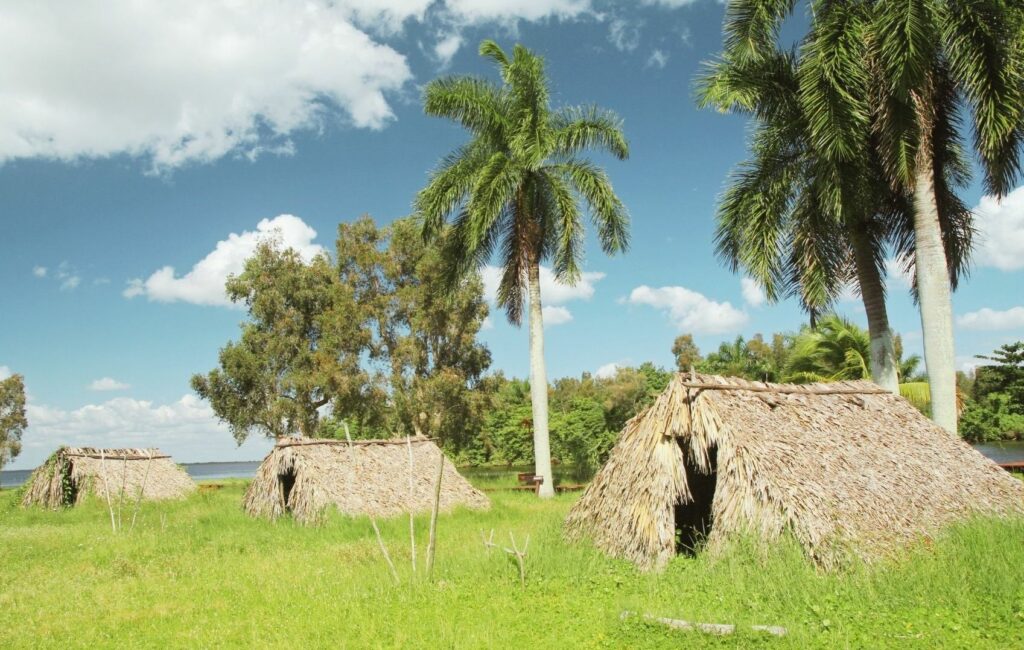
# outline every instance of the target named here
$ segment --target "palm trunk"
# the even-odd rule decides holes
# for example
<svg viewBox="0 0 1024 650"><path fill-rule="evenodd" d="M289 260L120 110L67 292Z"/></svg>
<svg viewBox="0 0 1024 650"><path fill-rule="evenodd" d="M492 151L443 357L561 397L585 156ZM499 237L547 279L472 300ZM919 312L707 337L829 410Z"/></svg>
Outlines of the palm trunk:
<svg viewBox="0 0 1024 650"><path fill-rule="evenodd" d="M921 317L925 359L931 397L932 419L949 432L957 434L956 385L951 296L948 267L943 244L933 178L934 170L930 138L923 136L917 157L914 196L915 208L914 215L916 282ZM931 123L919 108L920 120L926 127ZM929 133L930 129L922 128L922 133Z"/></svg>
<svg viewBox="0 0 1024 650"><path fill-rule="evenodd" d="M528 269L530 369L530 379L534 434L535 474L543 478L538 493L541 498L548 498L554 495L553 480L551 466L548 424L548 390L543 345L543 321L540 291L539 264L533 261Z"/></svg>
<svg viewBox="0 0 1024 650"><path fill-rule="evenodd" d="M868 238L856 228L850 230L850 237L853 248L857 276L863 303L867 317L870 342L871 368L872 381L881 387L899 395L899 380L894 341L888 322L883 283L871 250Z"/></svg>

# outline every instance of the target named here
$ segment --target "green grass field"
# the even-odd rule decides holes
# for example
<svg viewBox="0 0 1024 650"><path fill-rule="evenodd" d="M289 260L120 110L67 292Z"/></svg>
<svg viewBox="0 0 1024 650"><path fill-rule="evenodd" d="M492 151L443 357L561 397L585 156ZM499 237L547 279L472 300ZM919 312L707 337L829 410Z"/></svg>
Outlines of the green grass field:
<svg viewBox="0 0 1024 650"><path fill-rule="evenodd" d="M825 647L1024 647L1024 521L979 521L952 530L933 544L915 549L899 562L832 575L816 573L790 544L767 553L741 547L718 561L678 557L661 575L642 574L585 546L565 545L559 526L575 495L542 502L527 494L494 493L489 513L462 511L441 518L434 581L410 575L407 518L384 521L380 526L401 574L402 584L395 586L380 555L368 520L334 516L320 529L252 520L239 509L244 482L234 481L181 502L143 505L135 531L112 534L106 507L96 503L58 513L18 508L15 490L0 493L0 647L332 647L521 648L730 646L784 648ZM624 609L695 621L740 624L739 632L726 638L673 630L635 619L619 620ZM518 542L530 534L526 589L520 588L517 568L504 552L486 553L479 534L493 528L502 543L513 530ZM782 625L790 632L778 639L743 629L750 624ZM427 517L417 519L421 553L426 541Z"/></svg>

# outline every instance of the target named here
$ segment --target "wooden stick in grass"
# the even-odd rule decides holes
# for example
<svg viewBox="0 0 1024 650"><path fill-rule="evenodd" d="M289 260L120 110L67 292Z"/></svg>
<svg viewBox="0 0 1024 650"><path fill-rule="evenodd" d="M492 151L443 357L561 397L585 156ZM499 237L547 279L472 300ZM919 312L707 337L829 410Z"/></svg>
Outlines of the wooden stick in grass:
<svg viewBox="0 0 1024 650"><path fill-rule="evenodd" d="M510 540L512 545L512 549L506 548L504 550L515 557L519 568L521 582L521 586L525 588L525 566L524 562L529 543L529 535L526 536L524 546L521 551L517 546L512 531L509 531Z"/></svg>
<svg viewBox="0 0 1024 650"><path fill-rule="evenodd" d="M659 617L646 613L641 615L644 620L664 625L673 629L689 631L699 631L710 634L721 635L727 635L735 632L736 626L732 624L700 623L664 617ZM778 626L752 625L751 630L778 636L785 636L787 632L786 628ZM623 611L619 618L625 619L638 614L628 611Z"/></svg>
<svg viewBox="0 0 1024 650"><path fill-rule="evenodd" d="M369 514L370 518L380 549L389 568L392 576L396 584L400 584L400 578L387 550L378 527L375 516ZM343 426L353 467L353 473L357 467L357 463L354 451L354 446L352 441L347 423L343 421Z"/></svg>
<svg viewBox="0 0 1024 650"><path fill-rule="evenodd" d="M413 455L411 443L411 438L407 433L406 441L408 456L408 496L409 518L410 542L412 573L416 574L416 546L414 516L414 490L413 473L414 469L413 462Z"/></svg>
<svg viewBox="0 0 1024 650"><path fill-rule="evenodd" d="M118 499L117 517L119 529L123 529L122 510L124 495L126 489L127 467L127 454L123 457L122 476L122 483Z"/></svg>
<svg viewBox="0 0 1024 650"><path fill-rule="evenodd" d="M135 523L148 481L149 472L152 460L152 451L150 450L146 452L148 456L146 464L146 469L142 486L137 495L130 526L130 531L134 529Z"/></svg>
<svg viewBox="0 0 1024 650"><path fill-rule="evenodd" d="M101 450L100 454L101 468L100 472L104 486L104 492L111 521L112 529L113 533L117 531L114 515L113 507L111 502L108 482L106 477L105 462L105 452Z"/></svg>
<svg viewBox="0 0 1024 650"><path fill-rule="evenodd" d="M431 515L427 555L427 571L428 577L432 576L436 546L436 530L444 467L444 452L438 444L439 458L438 472Z"/></svg>

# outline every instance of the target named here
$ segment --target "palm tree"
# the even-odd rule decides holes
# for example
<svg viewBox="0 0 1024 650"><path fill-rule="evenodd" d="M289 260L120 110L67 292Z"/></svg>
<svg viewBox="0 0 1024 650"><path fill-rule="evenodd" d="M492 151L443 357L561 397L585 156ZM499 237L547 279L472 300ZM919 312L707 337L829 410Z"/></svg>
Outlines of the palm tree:
<svg viewBox="0 0 1024 650"><path fill-rule="evenodd" d="M585 203L605 254L624 252L628 245L628 214L603 170L578 154L589 149L603 149L621 160L628 157L628 147L617 115L595 107L550 109L549 86L543 59L517 44L510 58L495 42L488 40L481 43L480 54L495 63L503 80L501 86L481 78L461 76L441 78L428 84L423 97L426 114L451 119L470 131L471 140L443 159L415 200L415 209L422 219L425 239L441 238L450 286L455 286L468 273L476 271L497 253L504 264L496 299L513 325L521 322L525 291L528 295L531 370L530 377L537 476L543 476L540 496L553 496L548 427L546 369L544 364L540 264L550 259L556 279L571 285L579 279L584 229L581 214L581 201ZM450 228L445 228L449 215L454 215Z"/></svg>
<svg viewBox="0 0 1024 650"><path fill-rule="evenodd" d="M990 192L1000 195L1009 190L1019 173L1024 111L1024 5L997 0L971 2L910 0L902 2L815 0L810 29L801 47L799 98L807 117L815 150L838 164L862 160L865 145L880 158L888 182L896 191L912 195L912 218L905 225L913 259L934 408L934 419L949 431L956 431L955 382L950 294L958 271L954 249L967 238L942 228L942 214L963 210L951 188L966 179L958 108L966 105L974 115L975 144ZM796 4L789 0L735 0L730 4L725 28L727 53L739 61L755 61L775 49L779 27Z"/></svg>
<svg viewBox="0 0 1024 650"><path fill-rule="evenodd" d="M797 336L785 370L786 379L795 383L840 381L864 379L871 376L870 359L870 341L866 332L848 320L834 314L830 314L821 318L815 328L805 328Z"/></svg>
<svg viewBox="0 0 1024 650"><path fill-rule="evenodd" d="M867 153L855 163L838 165L817 153L810 139L806 115L799 101L798 61L794 53L773 51L756 60L741 60L728 55L711 65L699 83L699 105L754 115L757 125L751 144L752 156L735 171L718 207L716 236L717 252L734 271L742 269L760 283L771 301L795 296L812 315L827 312L848 283L857 282L868 318L873 381L893 392L898 392L896 357L885 304L884 255L893 217L907 202L888 188Z"/></svg>

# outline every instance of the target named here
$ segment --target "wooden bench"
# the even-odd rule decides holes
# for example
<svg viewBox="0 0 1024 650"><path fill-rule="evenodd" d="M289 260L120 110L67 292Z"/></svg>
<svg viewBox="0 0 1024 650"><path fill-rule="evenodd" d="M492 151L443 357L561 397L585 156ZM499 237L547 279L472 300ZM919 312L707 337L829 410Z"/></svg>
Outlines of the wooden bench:
<svg viewBox="0 0 1024 650"><path fill-rule="evenodd" d="M1003 463L999 463L999 466L1003 469L1009 472L1020 472L1024 473L1024 461L1013 461L1011 462Z"/></svg>
<svg viewBox="0 0 1024 650"><path fill-rule="evenodd" d="M544 477L528 472L518 473L518 480L523 489L532 489L537 493L539 493L540 487L543 483Z"/></svg>

